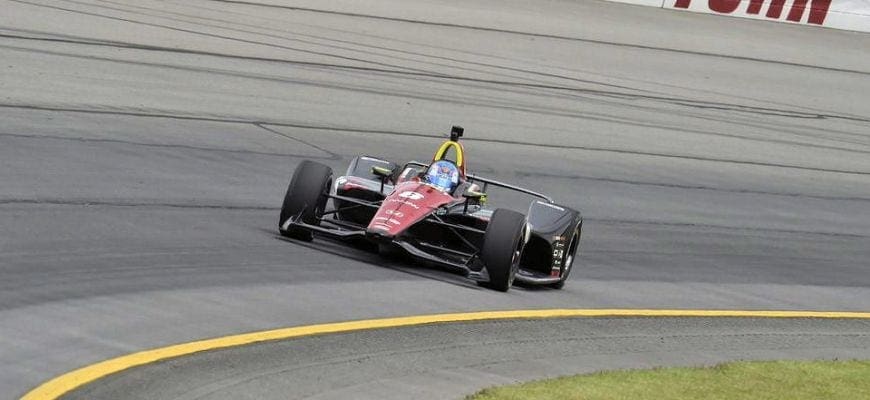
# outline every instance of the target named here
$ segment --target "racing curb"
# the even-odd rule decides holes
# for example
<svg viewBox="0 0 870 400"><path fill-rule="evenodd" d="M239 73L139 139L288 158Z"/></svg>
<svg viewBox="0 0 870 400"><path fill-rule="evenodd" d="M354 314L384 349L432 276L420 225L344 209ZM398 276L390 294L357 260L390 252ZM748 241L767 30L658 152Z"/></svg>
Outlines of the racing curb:
<svg viewBox="0 0 870 400"><path fill-rule="evenodd" d="M267 330L202 340L142 351L95 363L61 375L43 383L23 396L21 400L53 400L94 381L126 369L201 352L235 347L262 342L336 333L426 325L430 324L500 320L587 317L640 317L779 318L860 319L870 319L870 312L777 311L720 310L588 309L545 309L537 310L493 311L426 315L338 322Z"/></svg>

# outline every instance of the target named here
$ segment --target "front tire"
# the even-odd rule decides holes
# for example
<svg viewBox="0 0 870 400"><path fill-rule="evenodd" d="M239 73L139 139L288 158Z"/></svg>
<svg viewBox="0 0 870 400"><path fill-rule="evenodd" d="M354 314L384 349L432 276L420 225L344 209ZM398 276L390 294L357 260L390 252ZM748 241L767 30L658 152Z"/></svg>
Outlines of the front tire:
<svg viewBox="0 0 870 400"><path fill-rule="evenodd" d="M313 161L304 160L296 169L286 192L279 219L279 228L291 218L300 217L299 221L312 225L319 225L328 199L328 194L331 189L333 172L330 167ZM304 241L311 241L314 235L311 231L290 225L286 230L280 229L281 235Z"/></svg>
<svg viewBox="0 0 870 400"><path fill-rule="evenodd" d="M508 291L512 284L518 270L523 248L525 244L526 218L523 214L508 209L496 209L492 216L485 232L483 244L480 257L486 268L490 278L490 282L480 282L481 286L504 292Z"/></svg>

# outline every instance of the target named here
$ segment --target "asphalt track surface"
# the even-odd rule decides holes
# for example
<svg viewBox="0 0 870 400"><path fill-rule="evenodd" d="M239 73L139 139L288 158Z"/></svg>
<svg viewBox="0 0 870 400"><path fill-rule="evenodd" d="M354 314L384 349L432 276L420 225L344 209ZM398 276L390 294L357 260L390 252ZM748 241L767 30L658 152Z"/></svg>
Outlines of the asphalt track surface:
<svg viewBox="0 0 870 400"><path fill-rule="evenodd" d="M0 393L13 399L46 379L90 363L144 349L243 332L340 320L474 310L550 308L685 308L867 311L870 307L870 64L869 35L586 1L341 2L287 1L293 7L222 1L0 0ZM363 152L399 160L426 159L454 123L466 127L471 170L549 193L560 202L581 209L587 219L579 268L563 291L517 288L506 294L483 290L446 271L381 260L370 253L325 241L299 245L276 238L277 209L295 164L308 157L342 170L351 156ZM522 360L473 386L594 369L602 359L552 356L548 367L525 375ZM738 358L739 337L726 345L685 349L698 357L676 360L665 355L615 357L614 366L679 364ZM831 342L831 352L804 353L800 345L755 354L788 357L835 357L844 349L870 348L865 340ZM810 329L798 322L773 324L781 332L867 333L866 325L825 322ZM445 363L428 376L407 372L424 397L436 398L450 366ZM638 333L673 332L688 321L637 322ZM441 341L442 332L422 328L405 338L404 331L384 333L397 340ZM772 324L752 320L738 323L746 329L768 329ZM542 335L559 332L559 325L537 322ZM398 376L368 376L361 374L347 381L394 379ZM454 365L473 365L478 352ZM226 368L217 352L212 368ZM208 357L176 362L206 362Z"/></svg>

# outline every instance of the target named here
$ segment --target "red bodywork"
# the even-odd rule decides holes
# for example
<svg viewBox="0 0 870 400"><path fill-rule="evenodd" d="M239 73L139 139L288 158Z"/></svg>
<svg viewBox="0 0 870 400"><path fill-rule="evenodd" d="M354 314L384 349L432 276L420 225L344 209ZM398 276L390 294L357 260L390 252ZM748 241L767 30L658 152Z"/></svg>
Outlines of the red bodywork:
<svg viewBox="0 0 870 400"><path fill-rule="evenodd" d="M442 206L457 201L452 195L443 192L432 186L421 182L417 179L413 179L398 184L390 195L385 199L367 228L368 232L390 237L395 237L429 215L435 210Z"/></svg>
<svg viewBox="0 0 870 400"><path fill-rule="evenodd" d="M367 232L387 237L396 237L418 222L425 218L441 206L460 202L461 200L430 185L422 182L419 177L412 177L408 179L403 175L390 194L385 199L375 215L367 227ZM465 181L466 175L463 146L454 138L443 143L434 155L432 162L447 159L448 152L452 149L455 154L455 163L459 170L459 182Z"/></svg>

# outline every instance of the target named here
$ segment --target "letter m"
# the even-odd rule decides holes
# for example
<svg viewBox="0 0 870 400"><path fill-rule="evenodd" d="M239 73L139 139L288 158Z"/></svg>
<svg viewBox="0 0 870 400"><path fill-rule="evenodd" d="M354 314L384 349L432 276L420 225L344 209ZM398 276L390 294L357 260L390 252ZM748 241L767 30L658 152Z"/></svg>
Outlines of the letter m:
<svg viewBox="0 0 870 400"><path fill-rule="evenodd" d="M810 4L810 11L808 23L813 24L822 25L826 18L832 0L812 0ZM800 22L804 14L808 0L795 0L787 17L787 20L795 22Z"/></svg>

